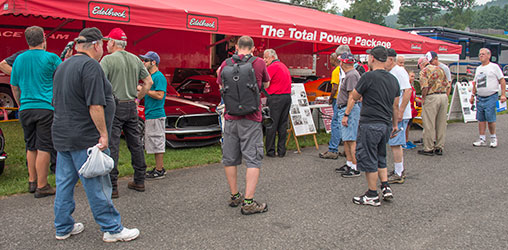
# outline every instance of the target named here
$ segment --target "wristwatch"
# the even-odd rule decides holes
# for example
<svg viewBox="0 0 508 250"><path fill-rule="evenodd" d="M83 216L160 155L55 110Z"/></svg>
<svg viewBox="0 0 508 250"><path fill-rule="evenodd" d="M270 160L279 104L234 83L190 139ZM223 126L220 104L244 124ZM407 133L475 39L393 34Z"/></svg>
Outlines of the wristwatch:
<svg viewBox="0 0 508 250"><path fill-rule="evenodd" d="M348 117L350 115L348 114L344 114L345 117Z"/></svg>

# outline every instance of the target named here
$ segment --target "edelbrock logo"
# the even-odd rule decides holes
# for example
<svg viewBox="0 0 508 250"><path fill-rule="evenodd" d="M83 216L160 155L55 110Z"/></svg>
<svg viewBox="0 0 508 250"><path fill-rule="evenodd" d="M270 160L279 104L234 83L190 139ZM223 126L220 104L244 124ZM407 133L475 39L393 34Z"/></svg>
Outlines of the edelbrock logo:
<svg viewBox="0 0 508 250"><path fill-rule="evenodd" d="M187 15L187 28L189 29L193 29L211 31L217 31L218 29L218 18L214 17L198 15L194 15L191 14Z"/></svg>
<svg viewBox="0 0 508 250"><path fill-rule="evenodd" d="M448 47L444 46L439 46L438 51L448 51Z"/></svg>
<svg viewBox="0 0 508 250"><path fill-rule="evenodd" d="M411 49L414 50L422 50L422 46L423 45L419 44L413 43L415 44L411 44Z"/></svg>
<svg viewBox="0 0 508 250"><path fill-rule="evenodd" d="M124 22L130 22L130 7L125 5L107 3L91 1L89 3L89 17L94 19L109 20Z"/></svg>

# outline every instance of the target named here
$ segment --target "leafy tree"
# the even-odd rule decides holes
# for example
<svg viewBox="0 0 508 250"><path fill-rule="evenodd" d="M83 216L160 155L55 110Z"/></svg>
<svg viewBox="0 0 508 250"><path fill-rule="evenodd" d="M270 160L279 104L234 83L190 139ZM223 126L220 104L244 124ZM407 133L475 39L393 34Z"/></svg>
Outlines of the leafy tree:
<svg viewBox="0 0 508 250"><path fill-rule="evenodd" d="M435 25L452 28L462 30L469 26L473 19L475 13L472 9L475 4L475 0L456 0L454 1L449 1L447 7L448 12L443 14L434 21L433 25Z"/></svg>
<svg viewBox="0 0 508 250"><path fill-rule="evenodd" d="M290 3L299 5L303 5L313 7L321 11L327 12L329 13L336 14L338 11L338 7L335 3L334 0L290 0Z"/></svg>
<svg viewBox="0 0 508 250"><path fill-rule="evenodd" d="M409 26L427 26L431 25L434 21L436 16L440 15L441 11L447 9L450 5L450 1L444 0L401 0L401 6L399 10L399 16L398 23Z"/></svg>
<svg viewBox="0 0 508 250"><path fill-rule="evenodd" d="M489 28L498 29L506 29L508 23L506 19L508 13L508 9L506 5L504 8L498 6L494 6L490 7L490 9L487 5L484 9L478 11L474 14L473 19L471 23L471 28L485 29Z"/></svg>
<svg viewBox="0 0 508 250"><path fill-rule="evenodd" d="M346 17L352 18L372 23L381 25L385 25L385 17L391 10L393 6L392 0L346 0L351 3L348 9L344 10L343 15Z"/></svg>

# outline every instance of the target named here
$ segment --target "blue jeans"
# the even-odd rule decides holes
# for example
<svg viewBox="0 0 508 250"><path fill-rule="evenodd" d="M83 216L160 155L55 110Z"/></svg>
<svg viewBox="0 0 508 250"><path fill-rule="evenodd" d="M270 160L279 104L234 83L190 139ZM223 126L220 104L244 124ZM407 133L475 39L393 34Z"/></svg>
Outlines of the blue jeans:
<svg viewBox="0 0 508 250"><path fill-rule="evenodd" d="M109 232L113 234L121 232L123 229L119 212L115 208L111 199L112 187L109 175L102 176L91 178L84 178L77 173L87 158L87 149L83 150L58 152L57 157L57 164L55 176L56 178L56 195L54 203L54 208L56 235L62 236L71 232L75 223L72 214L75 208L74 195L74 188L79 178L86 193L95 221L99 224L102 232Z"/></svg>
<svg viewBox="0 0 508 250"><path fill-rule="evenodd" d="M327 151L334 152L338 152L338 148L341 140L341 136L340 125L341 121L339 121L338 109L336 101L336 99L334 99L332 103L333 110L333 114L331 124L331 137L329 143L329 150Z"/></svg>

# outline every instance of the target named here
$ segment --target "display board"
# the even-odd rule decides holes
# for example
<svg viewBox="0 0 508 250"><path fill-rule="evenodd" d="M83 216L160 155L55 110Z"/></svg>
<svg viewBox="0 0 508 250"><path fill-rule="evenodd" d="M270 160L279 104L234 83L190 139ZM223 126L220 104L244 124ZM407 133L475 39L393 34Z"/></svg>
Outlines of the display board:
<svg viewBox="0 0 508 250"><path fill-rule="evenodd" d="M448 120L452 120L463 119L465 123L470 122L476 121L476 109L475 105L470 105L470 100L472 93L473 87L473 83L464 81L465 82L457 82L455 85L448 114Z"/></svg>
<svg viewBox="0 0 508 250"><path fill-rule="evenodd" d="M290 110L290 116L295 135L298 136L307 135L316 133L316 130L306 93L304 86L304 84L298 83L293 83L291 89L291 98L292 100Z"/></svg>

